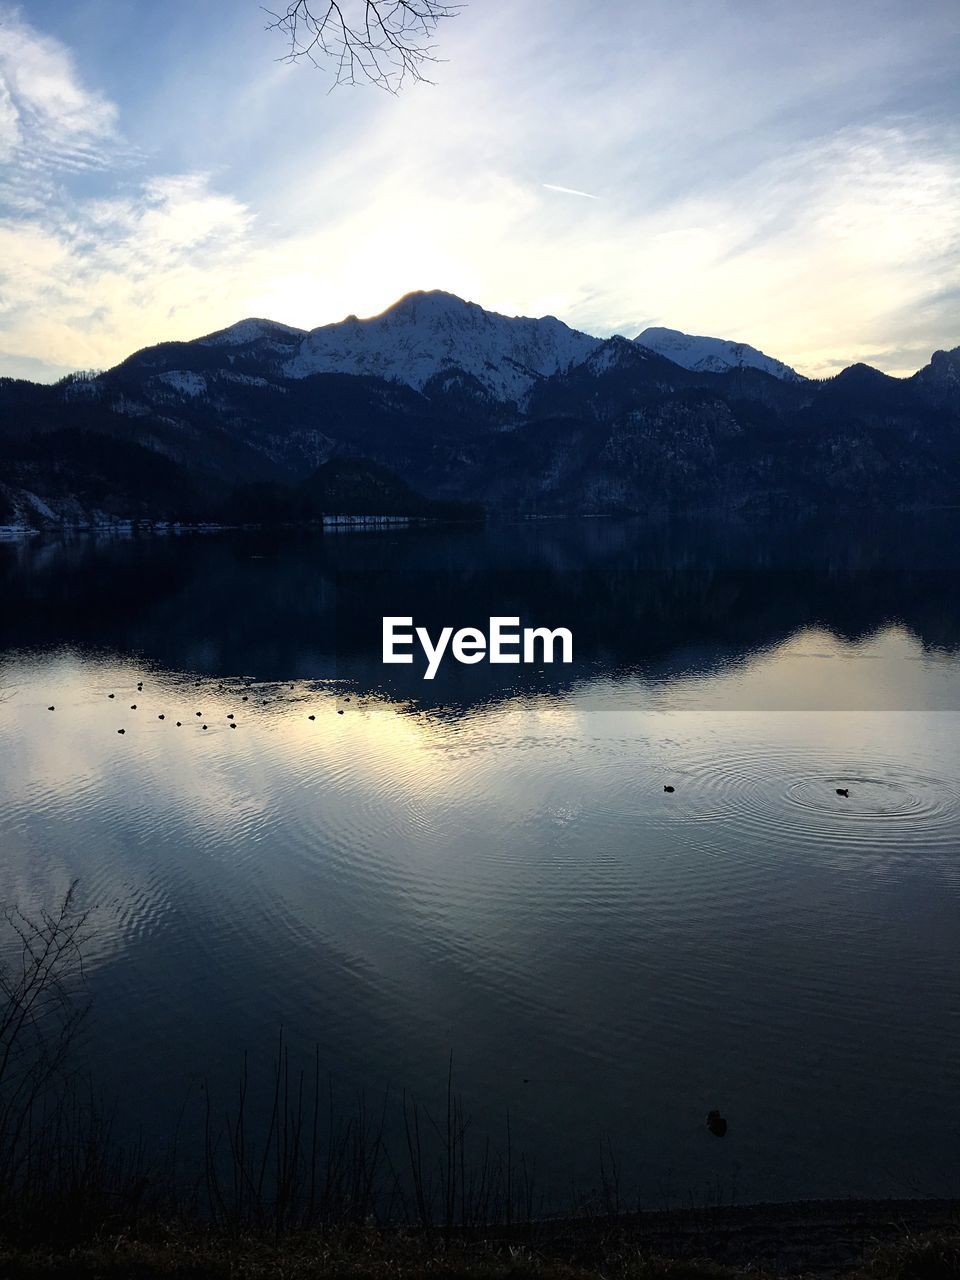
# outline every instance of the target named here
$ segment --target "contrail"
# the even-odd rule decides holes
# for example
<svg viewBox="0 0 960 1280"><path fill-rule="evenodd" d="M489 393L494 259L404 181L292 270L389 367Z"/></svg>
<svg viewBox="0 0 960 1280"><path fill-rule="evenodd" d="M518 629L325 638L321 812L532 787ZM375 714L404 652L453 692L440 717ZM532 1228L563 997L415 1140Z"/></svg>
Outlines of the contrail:
<svg viewBox="0 0 960 1280"><path fill-rule="evenodd" d="M546 189L557 192L586 198L595 200L600 198L593 194L559 185L544 183L541 185Z"/></svg>

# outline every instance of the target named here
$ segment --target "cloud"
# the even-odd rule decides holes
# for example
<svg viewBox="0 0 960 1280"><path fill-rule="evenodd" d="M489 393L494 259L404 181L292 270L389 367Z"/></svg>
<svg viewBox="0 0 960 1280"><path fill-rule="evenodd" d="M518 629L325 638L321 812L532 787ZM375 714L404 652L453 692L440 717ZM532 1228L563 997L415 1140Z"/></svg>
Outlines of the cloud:
<svg viewBox="0 0 960 1280"><path fill-rule="evenodd" d="M50 382L55 381L74 370L76 365L58 365L35 357L20 355L0 350L0 368L3 376L37 382Z"/></svg>
<svg viewBox="0 0 960 1280"><path fill-rule="evenodd" d="M207 175L194 174L148 179L131 194L77 204L43 220L0 220L0 329L6 332L5 344L12 356L42 355L53 366L101 367L113 363L138 346L166 338L194 336L198 332L235 319L236 298L224 283L241 275L249 248L250 211L241 203L212 189Z"/></svg>
<svg viewBox="0 0 960 1280"><path fill-rule="evenodd" d="M13 162L33 170L78 170L103 167L106 155L118 144L115 106L82 84L70 53L63 45L24 22L18 10L0 6L0 155L5 163Z"/></svg>
<svg viewBox="0 0 960 1280"><path fill-rule="evenodd" d="M587 198L593 200L599 199L598 196L583 191L549 183L543 183L542 185L545 189L559 193L567 194Z"/></svg>
<svg viewBox="0 0 960 1280"><path fill-rule="evenodd" d="M62 184L91 173L100 173L121 162L134 160L136 153L118 132L116 106L82 83L70 52L60 43L36 30L22 19L19 10L0 5L0 210L10 216L42 214L61 199Z"/></svg>
<svg viewBox="0 0 960 1280"><path fill-rule="evenodd" d="M0 188L0 342L0 372L55 377L70 368L112 364L134 345L171 336L170 328L182 323L181 337L218 310L217 299L229 294L221 282L241 271L253 215L241 200L215 190L208 172L136 177L135 152L120 135L116 105L83 85L69 51L25 22L16 10L0 7L0 156L5 166ZM82 174L97 174L99 192L73 185Z"/></svg>
<svg viewBox="0 0 960 1280"><path fill-rule="evenodd" d="M949 304L934 305L960 286L960 228L954 211L960 206L960 130L931 130L915 119L895 123L843 128L757 170L730 188L724 201L714 207L714 225L722 227L725 244L710 268L715 297L732 296L738 279L746 313L757 316L757 328L789 333L777 354L813 374L884 352L883 367L889 372L906 374L925 362L934 346L943 344ZM910 330L916 341L903 342Z"/></svg>

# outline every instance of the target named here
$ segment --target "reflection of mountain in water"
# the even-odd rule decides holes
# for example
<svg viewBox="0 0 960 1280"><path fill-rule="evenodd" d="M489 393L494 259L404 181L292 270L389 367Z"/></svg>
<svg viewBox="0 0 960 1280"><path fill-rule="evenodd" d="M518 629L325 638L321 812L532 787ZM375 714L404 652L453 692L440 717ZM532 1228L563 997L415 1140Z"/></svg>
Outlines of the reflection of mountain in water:
<svg viewBox="0 0 960 1280"><path fill-rule="evenodd" d="M362 688L425 701L469 705L525 688L541 691L600 674L632 672L651 681L720 670L807 627L825 628L844 640L858 640L889 624L905 627L927 648L960 649L960 609L955 584L958 515L947 513L878 526L825 524L665 523L582 521L464 530L319 537L224 535L186 539L14 544L0 547L0 583L4 598L0 643L4 649L70 646L141 654L146 662L219 676L243 673L261 680L347 678ZM491 614L520 616L521 625L570 626L575 636L573 667L462 667L448 659L432 685L421 680L422 665L383 668L380 661L380 618L386 614L408 615L435 634L444 626L484 625Z"/></svg>

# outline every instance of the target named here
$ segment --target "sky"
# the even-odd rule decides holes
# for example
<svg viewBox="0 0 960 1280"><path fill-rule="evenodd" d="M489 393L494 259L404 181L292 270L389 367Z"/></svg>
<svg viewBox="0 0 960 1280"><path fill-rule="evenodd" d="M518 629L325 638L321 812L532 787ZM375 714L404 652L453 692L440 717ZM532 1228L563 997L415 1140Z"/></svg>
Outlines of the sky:
<svg viewBox="0 0 960 1280"><path fill-rule="evenodd" d="M602 0L473 0L436 32L441 64L396 96L369 86L332 88L331 69L284 61L285 44L256 0L0 0L0 374L50 381L74 369L104 368L154 342L194 338L253 315L306 328L381 311L411 289L443 289L507 315L554 315L589 334L634 336L650 324L749 342L808 375L825 376L860 359L893 374L909 374L960 341L960 10L956 0L804 0Z"/></svg>

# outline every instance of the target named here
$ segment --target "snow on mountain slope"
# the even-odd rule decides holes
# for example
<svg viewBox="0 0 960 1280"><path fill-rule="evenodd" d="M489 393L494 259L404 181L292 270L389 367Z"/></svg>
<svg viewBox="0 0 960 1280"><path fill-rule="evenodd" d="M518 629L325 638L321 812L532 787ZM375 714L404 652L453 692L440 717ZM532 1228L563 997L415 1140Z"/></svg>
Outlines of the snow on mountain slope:
<svg viewBox="0 0 960 1280"><path fill-rule="evenodd" d="M712 337L688 335L680 331L661 327L649 327L634 339L635 343L655 351L687 369L720 373L730 368L745 367L757 368L783 381L796 382L805 380L786 364L765 354L750 345Z"/></svg>
<svg viewBox="0 0 960 1280"><path fill-rule="evenodd" d="M287 350L306 335L308 331L277 322L258 318L248 318L198 340L202 345L232 348L260 344L278 350Z"/></svg>
<svg viewBox="0 0 960 1280"><path fill-rule="evenodd" d="M582 363L582 368L594 376L598 376L616 369L635 369L648 361L656 359L656 353L619 335L616 335L601 342Z"/></svg>
<svg viewBox="0 0 960 1280"><path fill-rule="evenodd" d="M196 346L217 350L216 365L234 366L244 376L263 379L302 378L319 373L365 375L405 384L420 391L435 378L464 376L476 393L478 386L495 399L523 404L537 382L581 365L596 375L615 367L635 367L640 352L647 351L689 370L716 372L743 366L760 369L787 382L803 380L791 368L750 346L710 337L696 337L665 328L648 328L632 341L620 336L604 340L576 330L552 316L537 319L500 315L444 291L411 292L379 315L360 320L355 316L308 331L261 318L249 318L196 340ZM205 393L198 374L187 374L180 355L168 352L162 344L130 358L151 369L166 366L162 379L167 393L178 392L186 398L197 398Z"/></svg>
<svg viewBox="0 0 960 1280"><path fill-rule="evenodd" d="M312 330L283 368L288 377L302 377L321 372L360 374L398 380L420 390L435 374L456 367L473 376L500 400L520 400L538 380L580 363L601 341L577 331L551 316L539 319L503 316L441 291L410 293L379 316L361 320L354 317Z"/></svg>
<svg viewBox="0 0 960 1280"><path fill-rule="evenodd" d="M196 397L207 393L207 384L204 377L192 371L172 370L159 373L155 380L163 383L174 390L191 397Z"/></svg>

